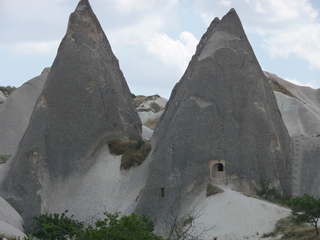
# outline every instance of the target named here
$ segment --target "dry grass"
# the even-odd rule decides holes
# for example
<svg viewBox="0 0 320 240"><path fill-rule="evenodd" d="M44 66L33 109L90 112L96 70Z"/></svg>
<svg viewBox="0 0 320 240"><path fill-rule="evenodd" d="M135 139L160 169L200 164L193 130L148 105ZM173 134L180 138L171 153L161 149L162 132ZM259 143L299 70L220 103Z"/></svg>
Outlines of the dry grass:
<svg viewBox="0 0 320 240"><path fill-rule="evenodd" d="M144 125L149 128L149 129L154 130L158 123L160 119L161 118L157 118L157 119L150 120L145 123Z"/></svg>
<svg viewBox="0 0 320 240"><path fill-rule="evenodd" d="M261 237L274 237L274 239L299 240L320 240L320 236L316 236L315 228L314 227L307 224L296 224L292 222L293 215L292 217L292 215L285 218L279 220L276 224L275 230L273 232L266 234L265 234Z"/></svg>
<svg viewBox="0 0 320 240"><path fill-rule="evenodd" d="M137 107L148 97L141 95L139 95L134 98L134 103L135 107Z"/></svg>
<svg viewBox="0 0 320 240"><path fill-rule="evenodd" d="M299 99L294 95L286 88L274 79L272 78L270 78L273 90L274 91L280 92L290 97L296 98L297 100L302 101Z"/></svg>

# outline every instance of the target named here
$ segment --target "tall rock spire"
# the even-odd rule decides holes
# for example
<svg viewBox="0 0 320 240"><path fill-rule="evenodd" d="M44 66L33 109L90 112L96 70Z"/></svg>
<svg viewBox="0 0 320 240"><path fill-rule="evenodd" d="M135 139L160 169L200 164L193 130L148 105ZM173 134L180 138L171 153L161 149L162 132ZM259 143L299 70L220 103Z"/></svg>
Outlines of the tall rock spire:
<svg viewBox="0 0 320 240"><path fill-rule="evenodd" d="M289 153L290 139L286 128L283 122L270 84L264 75L246 36L239 18L235 10L231 9L220 21L216 17L200 41L195 54L183 76L174 88L160 121L154 132L152 140L153 149L149 157L151 161L149 177L138 205L139 212L152 216L167 218L173 208L177 213L183 208L191 203L203 191L210 180L231 184L240 190L248 192L256 191L259 184L260 179L270 180L273 185L285 194L290 194L290 164Z"/></svg>
<svg viewBox="0 0 320 240"><path fill-rule="evenodd" d="M134 106L131 94L124 77L120 69L119 64L100 25L87 0L81 0L76 9L70 16L67 32L60 45L46 82L36 104L27 129L17 151L2 170L1 177L0 193L25 219L27 227L31 225L31 217L45 211L46 188L58 184L75 172L85 172L89 170L96 152L111 139L120 138L130 138L141 140L141 123Z"/></svg>

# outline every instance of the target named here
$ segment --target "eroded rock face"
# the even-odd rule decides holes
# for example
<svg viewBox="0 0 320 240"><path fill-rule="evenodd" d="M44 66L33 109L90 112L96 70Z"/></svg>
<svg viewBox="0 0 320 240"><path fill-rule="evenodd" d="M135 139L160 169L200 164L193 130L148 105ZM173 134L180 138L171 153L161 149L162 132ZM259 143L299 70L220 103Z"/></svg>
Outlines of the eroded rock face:
<svg viewBox="0 0 320 240"><path fill-rule="evenodd" d="M320 101L320 90L303 86L299 86L284 80L273 74L265 72L265 75L271 80L276 81L289 91L292 96L278 92L275 92L278 104L280 110L285 124L292 140L291 150L292 156L292 195L297 196L301 196L305 193L319 197L320 195L320 176L319 172L320 164Z"/></svg>
<svg viewBox="0 0 320 240"><path fill-rule="evenodd" d="M168 217L173 209L176 214L193 204L197 195L205 188L217 167L208 168L211 160L222 160L226 161L221 171L226 171L226 178L224 183L232 184L240 190L249 192L255 191L260 179L270 180L272 184L285 194L290 194L291 190L290 168L291 164L289 156L290 138L283 122L270 84L263 73L245 34L236 12L232 9L220 22L216 17L202 38L192 59L185 73L173 90L169 101L152 138L153 149L150 155L151 163L149 177L138 205L139 211L152 217L157 216L157 220Z"/></svg>
<svg viewBox="0 0 320 240"><path fill-rule="evenodd" d="M111 139L120 138L130 138L141 140L141 122L135 109L129 88L119 67L118 61L112 52L110 45L100 25L87 0L81 0L76 9L70 16L67 32L60 45L46 82L38 99L28 127L16 153L2 169L0 174L1 180L0 193L24 218L27 228L30 226L32 217L46 211L45 199L50 198L49 187L57 187L74 172L80 174L89 171L93 161L95 153Z"/></svg>
<svg viewBox="0 0 320 240"><path fill-rule="evenodd" d="M25 131L28 125L30 118L32 112L36 102L42 89L48 74L51 68L46 68L40 75L28 81L9 95L8 99L4 103L0 105L0 136L1 140L0 149L0 154L13 154L22 138Z"/></svg>

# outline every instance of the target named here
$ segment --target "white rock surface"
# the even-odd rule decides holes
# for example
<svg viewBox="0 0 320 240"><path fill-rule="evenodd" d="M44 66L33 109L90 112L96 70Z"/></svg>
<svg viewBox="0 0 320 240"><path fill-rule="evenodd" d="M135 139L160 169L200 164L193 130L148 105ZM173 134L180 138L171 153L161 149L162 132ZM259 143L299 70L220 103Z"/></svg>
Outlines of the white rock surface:
<svg viewBox="0 0 320 240"><path fill-rule="evenodd" d="M162 110L160 111L156 113L155 113L151 111L145 112L147 111L139 112L138 113L138 114L141 120L142 124L144 124L150 120L154 120L155 119L160 118L163 113L164 110Z"/></svg>
<svg viewBox="0 0 320 240"><path fill-rule="evenodd" d="M75 174L64 181L56 182L55 186L47 191L47 202L42 206L43 212L47 211L51 213L61 213L68 209L70 215L73 214L75 218L81 221L89 222L93 218L100 217L102 213L107 211L112 213L116 212L120 212L125 215L130 214L135 210L137 200L143 190L148 172L149 163L145 161L140 166L127 170L120 170L121 156L115 156L110 153L107 145L100 149L92 161L95 162L84 177L81 173Z"/></svg>
<svg viewBox="0 0 320 240"><path fill-rule="evenodd" d="M318 89L313 89L309 87L301 86L296 85L285 80L280 78L274 74L266 72L264 72L266 76L270 79L272 78L292 93L296 98L290 97L279 92L275 92L276 99L284 121L290 135L290 136L303 135L310 137L314 137L320 134L320 100L319 102L320 90Z"/></svg>
<svg viewBox="0 0 320 240"><path fill-rule="evenodd" d="M153 130L152 130L147 127L143 125L142 128L142 136L144 140L150 140L152 136L153 132Z"/></svg>
<svg viewBox="0 0 320 240"><path fill-rule="evenodd" d="M254 240L259 239L269 239L260 237L265 233L273 232L276 222L280 219L290 215L290 210L268 202L251 197L248 197L223 185L219 185L219 187L223 188L224 192L206 198L204 192L202 197L199 198L196 204L197 207L195 211L199 213L200 217L195 220L200 229L197 230L209 229L206 239L214 239L215 237L218 239L250 239Z"/></svg>
<svg viewBox="0 0 320 240"><path fill-rule="evenodd" d="M1 197L0 198L0 221L1 221L13 226L18 229L22 231L24 230L23 227L23 221L21 217L17 211L7 202Z"/></svg>
<svg viewBox="0 0 320 240"><path fill-rule="evenodd" d="M25 239L23 238L27 236L23 233L23 232L11 225L5 222L1 221L0 222L0 239L1 237L9 239L10 238L16 238Z"/></svg>

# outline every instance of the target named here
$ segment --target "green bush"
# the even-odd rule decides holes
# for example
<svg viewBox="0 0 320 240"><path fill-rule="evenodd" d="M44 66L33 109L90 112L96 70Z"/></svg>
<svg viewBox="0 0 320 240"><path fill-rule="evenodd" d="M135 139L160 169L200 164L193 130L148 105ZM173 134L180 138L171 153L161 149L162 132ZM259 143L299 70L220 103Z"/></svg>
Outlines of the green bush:
<svg viewBox="0 0 320 240"><path fill-rule="evenodd" d="M93 224L86 227L81 223L65 215L67 211L61 215L57 214L45 214L34 218L34 223L35 225L32 231L25 240L61 240L59 239L68 240L138 240L161 240L161 238L152 233L154 229L154 224L149 218L143 215L142 216L134 214L120 217L120 213L110 214L112 213L104 213L105 218L102 220L96 220Z"/></svg>
<svg viewBox="0 0 320 240"><path fill-rule="evenodd" d="M151 232L155 229L154 228L153 222L149 220L149 218L145 216L141 216L134 214L134 213L128 216L122 216L121 218L119 213L113 214L105 213L105 219L96 221L95 224L90 226L83 231L76 239L83 240L138 240L158 240L162 239Z"/></svg>
<svg viewBox="0 0 320 240"><path fill-rule="evenodd" d="M41 239L52 240L57 240L64 239L68 236L72 237L78 233L83 227L83 223L77 221L73 219L72 220L73 216L70 217L66 216L67 211L61 214L44 214L38 217L34 217L34 227L32 231L32 235L36 237Z"/></svg>
<svg viewBox="0 0 320 240"><path fill-rule="evenodd" d="M293 222L296 223L308 223L314 227L317 235L319 235L319 231L317 225L320 218L320 198L316 198L311 195L305 194L301 197L295 197L290 200L289 205L292 210L292 214L294 215Z"/></svg>
<svg viewBox="0 0 320 240"><path fill-rule="evenodd" d="M119 155L123 155L121 160L121 164L119 168L128 170L132 167L138 166L145 160L149 153L151 149L151 144L148 142L132 140L123 140L115 139L108 142L109 149L111 154Z"/></svg>
<svg viewBox="0 0 320 240"><path fill-rule="evenodd" d="M0 155L0 165L2 163L6 163L8 161L11 156L12 155Z"/></svg>

